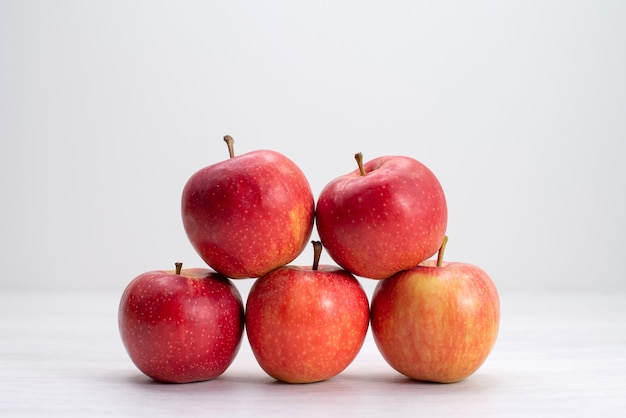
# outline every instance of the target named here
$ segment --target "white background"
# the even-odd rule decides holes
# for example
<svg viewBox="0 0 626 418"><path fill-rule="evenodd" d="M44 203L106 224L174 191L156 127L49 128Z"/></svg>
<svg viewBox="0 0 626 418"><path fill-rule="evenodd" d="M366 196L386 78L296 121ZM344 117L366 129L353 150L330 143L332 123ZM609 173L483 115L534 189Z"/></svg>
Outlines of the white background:
<svg viewBox="0 0 626 418"><path fill-rule="evenodd" d="M626 225L626 0L428 1L68 1L0 0L0 415L13 417L184 416L212 411L219 416L310 416L337 415L390 416L463 414L467 416L622 416L624 408L626 278L623 271ZM295 161L308 177L316 197L328 181L357 167L352 156L360 150L367 159L390 154L410 155L430 167L443 184L449 206L447 259L477 264L491 275L501 293L502 323L494 351L475 375L453 386L409 382L389 367L376 348L370 331L358 357L342 374L317 385L279 385L258 367L245 337L234 364L217 380L187 385L156 385L134 367L120 342L116 319L119 297L130 279L147 270L171 268L177 260L189 267L203 265L186 238L180 215L180 196L186 180L198 169L228 158L223 135L233 135L237 154L261 148L278 150ZM235 282L245 297L252 280ZM294 262L309 265L311 250ZM361 279L370 295L376 281Z"/></svg>
<svg viewBox="0 0 626 418"><path fill-rule="evenodd" d="M354 152L362 151L366 159L388 154L406 154L423 162L437 174L446 192L449 206L448 259L478 264L491 275L501 292L590 290L625 291L623 268L626 201L626 1L303 1L0 1L0 269L0 289L120 292L133 277L147 270L169 268L178 260L189 267L203 265L185 237L180 216L180 195L186 179L199 168L228 158L222 135L233 135L237 154L261 148L278 150L294 160L308 176L315 196L333 178L355 168ZM295 263L311 263L308 250Z"/></svg>

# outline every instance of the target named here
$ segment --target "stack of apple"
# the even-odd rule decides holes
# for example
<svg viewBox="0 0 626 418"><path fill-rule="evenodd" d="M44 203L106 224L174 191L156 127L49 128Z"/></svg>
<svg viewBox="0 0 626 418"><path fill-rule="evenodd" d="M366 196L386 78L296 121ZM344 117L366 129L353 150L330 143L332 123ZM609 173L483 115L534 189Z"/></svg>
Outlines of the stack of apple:
<svg viewBox="0 0 626 418"><path fill-rule="evenodd" d="M358 356L370 324L375 343L388 365L412 379L439 382L457 382L477 371L490 353L498 334L500 307L496 286L484 271L472 264L443 262L443 255L447 239L447 203L439 181L425 165L408 156L383 156L364 163L360 153L356 154L357 169L326 184L316 203L307 178L294 162L276 151L260 150L235 156L232 137L226 136L230 158L199 170L189 178L182 192L182 218L185 234L208 267L185 269L177 262L174 270L144 272L129 283L121 298L118 320L122 341L133 363L146 375L158 381L181 383L213 379L221 375L236 358L245 329L252 352L261 368L276 380L293 383L321 382L339 374ZM313 259L311 266L289 265L307 248L315 225L320 241L312 241ZM236 279L255 279L245 303L235 285ZM370 303L357 277L378 281ZM324 248L336 265L319 265L319 258Z"/></svg>

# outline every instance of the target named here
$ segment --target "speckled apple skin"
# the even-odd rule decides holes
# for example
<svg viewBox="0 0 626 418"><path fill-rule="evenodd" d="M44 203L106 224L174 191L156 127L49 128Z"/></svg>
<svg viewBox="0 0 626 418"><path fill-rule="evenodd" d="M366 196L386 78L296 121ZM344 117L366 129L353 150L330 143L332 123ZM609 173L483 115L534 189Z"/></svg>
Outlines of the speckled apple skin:
<svg viewBox="0 0 626 418"><path fill-rule="evenodd" d="M296 164L282 154L267 150L259 150L240 155L204 168L192 175L184 187L182 197L182 218L185 231L192 245L204 261L215 270L231 278L256 278L276 268L291 263L303 250L311 236L314 220L314 199L308 180Z"/></svg>
<svg viewBox="0 0 626 418"><path fill-rule="evenodd" d="M339 177L327 184L320 194L316 209L316 223L319 236L327 252L336 263L357 276L375 279L383 279L403 270L414 267L437 252L446 233L448 216L446 199L441 184L431 170L417 160L404 156L382 156L365 163L364 167L366 174L362 176L358 170Z"/></svg>
<svg viewBox="0 0 626 418"><path fill-rule="evenodd" d="M169 271L154 271L141 274L129 283L122 295L119 307L118 320L121 339L131 359L140 371L157 381L175 383L186 383L213 379L221 375L232 363L238 352L243 334L245 320L242 298L232 282L225 277L207 269L183 269L179 276Z"/></svg>
<svg viewBox="0 0 626 418"><path fill-rule="evenodd" d="M436 267L434 260L428 260L422 265L410 270L401 272L378 283L372 296L371 317L372 333L376 344L386 361L399 372L413 379L443 383L458 382L472 375L484 363L496 342L500 321L500 302L495 284L483 269L467 263L443 263L441 267Z"/></svg>
<svg viewBox="0 0 626 418"><path fill-rule="evenodd" d="M352 362L362 347L369 325L369 303L363 288L353 275L334 266L322 266L316 271L302 267L288 266L277 269L256 280L250 291L246 305L246 330L252 351L262 369L277 380L290 383L310 383L329 379L339 374Z"/></svg>

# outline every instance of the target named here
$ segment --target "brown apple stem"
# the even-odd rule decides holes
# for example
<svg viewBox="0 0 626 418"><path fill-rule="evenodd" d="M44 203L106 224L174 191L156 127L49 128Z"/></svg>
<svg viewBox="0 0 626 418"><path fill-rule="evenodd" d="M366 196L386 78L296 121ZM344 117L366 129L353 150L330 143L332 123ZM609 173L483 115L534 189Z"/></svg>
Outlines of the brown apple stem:
<svg viewBox="0 0 626 418"><path fill-rule="evenodd" d="M448 235L444 236L443 241L438 252L437 262L436 263L437 267L441 267L443 263L443 259L446 245L448 240Z"/></svg>
<svg viewBox="0 0 626 418"><path fill-rule="evenodd" d="M312 268L312 270L318 270L319 262L321 256L322 250L322 243L319 241L310 241L313 245L314 249L314 258Z"/></svg>
<svg viewBox="0 0 626 418"><path fill-rule="evenodd" d="M181 274L182 266L182 262L176 262L175 265L175 273L176 275L180 275Z"/></svg>
<svg viewBox="0 0 626 418"><path fill-rule="evenodd" d="M231 136L227 135L225 137L224 135L224 140L227 144L228 146L229 154L230 158L233 158L235 156L234 151L234 140Z"/></svg>
<svg viewBox="0 0 626 418"><path fill-rule="evenodd" d="M361 152L359 152L355 154L354 158L356 159L360 173L361 176L364 176L366 174L363 163L363 156Z"/></svg>

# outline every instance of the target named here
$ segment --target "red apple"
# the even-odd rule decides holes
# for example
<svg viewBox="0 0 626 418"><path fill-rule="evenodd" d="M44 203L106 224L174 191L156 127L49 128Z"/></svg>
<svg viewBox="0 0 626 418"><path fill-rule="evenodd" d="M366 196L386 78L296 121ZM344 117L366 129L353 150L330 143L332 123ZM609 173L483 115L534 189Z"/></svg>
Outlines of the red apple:
<svg viewBox="0 0 626 418"><path fill-rule="evenodd" d="M356 275L373 279L383 279L403 270L414 267L437 252L445 234L447 225L447 205L443 190L437 178L426 166L412 158L404 156L383 156L363 164L362 157L359 152L355 157L359 165L359 169L334 179L320 193L316 210L317 231L327 252L337 264Z"/></svg>
<svg viewBox="0 0 626 418"><path fill-rule="evenodd" d="M122 295L118 315L119 328L122 341L133 363L146 375L158 381L177 383L183 383L213 379L221 375L231 364L239 350L245 321L241 296L230 280L222 275L207 269L181 269L182 265L178 262L176 271L152 271L140 275L130 282Z"/></svg>
<svg viewBox="0 0 626 418"><path fill-rule="evenodd" d="M399 372L413 379L445 383L457 382L473 374L486 360L496 341L500 318L500 305L498 293L492 280L483 270L471 264L442 261L446 239L440 250L437 262L429 260L414 268L397 274L378 283L372 297L371 318L372 332L376 345L386 361Z"/></svg>
<svg viewBox="0 0 626 418"><path fill-rule="evenodd" d="M205 262L215 270L231 278L255 278L292 261L302 252L311 235L314 219L314 198L308 181L303 173L295 163L282 154L268 150L258 150L234 157L232 137L226 136L231 158L204 168L192 175L184 186L182 197L182 218L185 231L193 247Z"/></svg>
<svg viewBox="0 0 626 418"><path fill-rule="evenodd" d="M335 266L318 265L321 243L315 241L316 254L313 267L287 266L277 269L257 279L250 290L246 305L246 331L254 356L263 370L275 379L290 383L309 383L329 379L340 373L353 361L363 344L369 324L369 303L363 288L352 274Z"/></svg>

